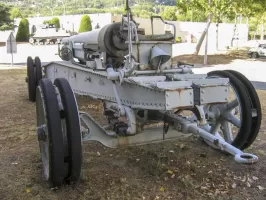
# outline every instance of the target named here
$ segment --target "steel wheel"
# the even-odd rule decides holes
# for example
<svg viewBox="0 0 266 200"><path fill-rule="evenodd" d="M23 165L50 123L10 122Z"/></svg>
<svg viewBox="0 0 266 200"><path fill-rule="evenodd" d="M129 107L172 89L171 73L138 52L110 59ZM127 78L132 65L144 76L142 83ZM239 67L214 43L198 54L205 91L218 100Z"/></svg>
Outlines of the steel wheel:
<svg viewBox="0 0 266 200"><path fill-rule="evenodd" d="M261 106L259 98L255 89L251 82L242 74L236 71L232 70L224 70L231 73L239 79L245 87L246 91L248 92L251 105L252 113L252 127L246 142L243 147L243 149L247 148L253 143L257 136L259 132L261 124L262 116Z"/></svg>
<svg viewBox="0 0 266 200"><path fill-rule="evenodd" d="M52 83L49 79L41 79L38 88L37 86L36 103L37 125L37 134L38 138L41 157L43 169L43 173L45 180L49 182L52 187L57 187L63 184L65 172L64 171L64 153L63 138L61 124L61 119L60 119L58 102L54 87Z"/></svg>
<svg viewBox="0 0 266 200"><path fill-rule="evenodd" d="M222 138L227 142L240 149L243 149L251 131L252 123L252 114L251 105L249 99L249 95L245 88L244 88L242 83L238 80L236 76L226 71L213 71L208 73L208 78L217 77L229 78L229 84L232 90L229 98L235 95L235 97L231 98L227 104L223 104L211 105L205 107L205 112L210 123L210 132Z"/></svg>
<svg viewBox="0 0 266 200"><path fill-rule="evenodd" d="M81 134L79 116L78 108L75 96L68 81L64 78L58 78L54 81L54 85L58 88L62 104L61 113L62 124L64 124L66 128L64 129L65 133L62 134L67 136L66 142L67 141L67 156L66 160L68 164L68 176L65 178L71 182L75 182L80 179L80 175L82 163L82 151Z"/></svg>
<svg viewBox="0 0 266 200"><path fill-rule="evenodd" d="M36 79L36 84L38 85L41 78L42 80L42 67L41 62L39 57L37 57L39 56L35 57L35 63L34 61L35 65L34 63L35 67Z"/></svg>
<svg viewBox="0 0 266 200"><path fill-rule="evenodd" d="M32 57L29 56L27 59L27 80L28 90L29 100L33 102L35 102L36 98L36 77L35 72L34 65Z"/></svg>

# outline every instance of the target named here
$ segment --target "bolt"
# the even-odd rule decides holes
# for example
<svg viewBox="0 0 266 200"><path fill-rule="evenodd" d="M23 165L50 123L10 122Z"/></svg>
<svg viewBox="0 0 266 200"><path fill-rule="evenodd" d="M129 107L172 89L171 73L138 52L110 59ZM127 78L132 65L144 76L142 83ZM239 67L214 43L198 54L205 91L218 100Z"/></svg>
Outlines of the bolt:
<svg viewBox="0 0 266 200"><path fill-rule="evenodd" d="M226 101L228 101L228 98L225 98Z"/></svg>
<svg viewBox="0 0 266 200"><path fill-rule="evenodd" d="M191 95L192 95L192 92L188 93Z"/></svg>
<svg viewBox="0 0 266 200"><path fill-rule="evenodd" d="M204 91L204 90L202 90L201 92L203 95Z"/></svg>
<svg viewBox="0 0 266 200"><path fill-rule="evenodd" d="M226 92L229 90L226 88L225 91Z"/></svg>
<svg viewBox="0 0 266 200"><path fill-rule="evenodd" d="M39 127L37 127L37 132L38 140L41 141L45 141L47 137L46 135L45 126L46 125L42 125Z"/></svg>
<svg viewBox="0 0 266 200"><path fill-rule="evenodd" d="M190 100L190 104L193 104L192 100L191 102Z"/></svg>

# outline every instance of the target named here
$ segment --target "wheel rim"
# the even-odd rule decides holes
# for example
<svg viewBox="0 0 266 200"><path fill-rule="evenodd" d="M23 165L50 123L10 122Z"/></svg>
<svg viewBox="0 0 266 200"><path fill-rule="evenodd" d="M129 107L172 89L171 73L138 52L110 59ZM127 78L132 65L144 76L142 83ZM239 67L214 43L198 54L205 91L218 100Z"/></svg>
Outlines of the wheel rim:
<svg viewBox="0 0 266 200"><path fill-rule="evenodd" d="M229 72L221 70L216 70L218 71L213 71L208 73L208 78L214 77L221 78L229 78L230 94L229 99L232 99L232 94L231 90L234 90L233 94L237 97L233 98L237 100L231 101L225 104L218 104L218 115L214 115L217 120L223 123L224 130L223 134L225 135L225 139L229 142L233 139L234 140L230 143L234 146L242 150L249 136L252 131L252 112L249 94L246 89L242 82L236 76ZM229 128L227 128L228 125L223 122L224 120L229 122L235 125L234 130L236 130L236 126L238 128L238 131L235 131L235 138L231 137ZM239 106L238 112L239 114L239 118L237 118L236 114L230 112L238 106ZM220 124L215 124L215 126L213 125L212 129L218 128ZM213 116L214 113L207 113L209 114ZM218 133L217 136L221 136Z"/></svg>
<svg viewBox="0 0 266 200"><path fill-rule="evenodd" d="M254 87L250 81L242 74L239 72L232 70L225 70L234 75L243 83L249 95L251 106L251 108L256 110L256 116L253 116L252 114L252 128L248 138L243 148L244 149L248 148L254 141L258 134L260 129L262 116L261 111L261 106L259 98L257 93Z"/></svg>
<svg viewBox="0 0 266 200"><path fill-rule="evenodd" d="M47 119L45 110L46 110L44 102L44 100L41 88L39 87L37 88L36 103L37 123L38 135L39 145L41 156L42 163L43 169L43 174L46 181L48 181L50 178L50 163L49 144L49 135L47 127ZM40 138L40 131L45 131L45 138Z"/></svg>
<svg viewBox="0 0 266 200"><path fill-rule="evenodd" d="M211 105L207 107L205 107L205 111L206 113L211 112L221 112L221 111L225 114L221 115L218 119L215 119L215 123L211 122L211 127L210 132L221 138L223 138L226 142L231 143L232 143L238 134L242 123L242 106L238 93L237 94L236 89L233 85L229 84L229 85L232 90L233 91L229 91L229 103L228 103L224 105ZM234 114L238 114L239 118L240 119L236 118ZM230 109L225 108L229 105ZM217 78L218 77L210 76L213 78ZM233 98L232 95L236 95Z"/></svg>
<svg viewBox="0 0 266 200"><path fill-rule="evenodd" d="M38 85L40 80L41 78L42 80L42 70L41 61L39 57L35 57L35 61L34 59L35 63L35 67L36 81L37 86Z"/></svg>
<svg viewBox="0 0 266 200"><path fill-rule="evenodd" d="M54 81L54 84L56 87L58 98L61 103L59 104L63 106L59 109L63 112L61 112L61 120L62 128L64 139L65 157L68 158L66 163L68 168L68 174L65 178L69 181L74 182L79 181L82 162L82 154L80 128L80 124L79 113L77 104L75 96L68 82L65 78L59 78Z"/></svg>
<svg viewBox="0 0 266 200"><path fill-rule="evenodd" d="M36 86L37 88L36 81L36 77L34 65L33 59L29 56L27 59L27 80L28 92L29 100L33 102L36 100Z"/></svg>
<svg viewBox="0 0 266 200"><path fill-rule="evenodd" d="M56 94L55 89L50 79L41 79L38 87L37 88L37 96L36 110L37 120L37 133L39 144L41 157L42 161L43 173L44 179L48 181L52 187L60 186L63 184L65 175L64 152L64 145L62 129L61 121L59 113L59 109L58 100Z"/></svg>

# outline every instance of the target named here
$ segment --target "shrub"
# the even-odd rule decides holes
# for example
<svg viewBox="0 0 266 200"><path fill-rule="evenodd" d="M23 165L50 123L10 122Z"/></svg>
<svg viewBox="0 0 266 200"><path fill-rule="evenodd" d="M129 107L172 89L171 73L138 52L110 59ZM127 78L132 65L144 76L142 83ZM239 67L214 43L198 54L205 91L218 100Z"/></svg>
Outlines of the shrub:
<svg viewBox="0 0 266 200"><path fill-rule="evenodd" d="M51 24L54 24L55 26L55 28L60 28L60 22L59 18L55 17L51 20Z"/></svg>
<svg viewBox="0 0 266 200"><path fill-rule="evenodd" d="M83 15L83 16L80 23L79 32L84 32L91 31L92 29L91 20L89 16L87 15Z"/></svg>
<svg viewBox="0 0 266 200"><path fill-rule="evenodd" d="M180 43L181 41L181 37L176 37L176 43Z"/></svg>
<svg viewBox="0 0 266 200"><path fill-rule="evenodd" d="M27 42L29 38L29 23L27 19L26 18L22 18L19 24L18 31L16 37L16 41L23 42Z"/></svg>
<svg viewBox="0 0 266 200"><path fill-rule="evenodd" d="M51 22L51 20L45 20L44 19L43 24L50 24Z"/></svg>

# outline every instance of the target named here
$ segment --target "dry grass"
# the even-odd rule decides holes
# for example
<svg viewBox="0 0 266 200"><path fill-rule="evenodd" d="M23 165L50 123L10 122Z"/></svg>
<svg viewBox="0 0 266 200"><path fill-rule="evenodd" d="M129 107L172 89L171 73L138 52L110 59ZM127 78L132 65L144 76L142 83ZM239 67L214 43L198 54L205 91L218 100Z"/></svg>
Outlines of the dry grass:
<svg viewBox="0 0 266 200"><path fill-rule="evenodd" d="M255 153L259 156L260 162L253 165L240 165L234 162L233 157L214 150L197 138L193 137L183 140L143 146L117 149L108 149L95 142L88 142L83 144L83 159L82 180L75 186L65 186L57 191L51 191L41 177L41 165L38 144L35 132L35 104L27 101L27 87L25 81L26 69L21 70L2 70L0 74L0 147L0 179L1 177L0 188L1 199L54 199L120 199L151 199L235 199L266 199L266 190L260 190L258 186L265 187L266 180L265 157L266 148L265 141L265 115L263 119L261 131L255 143L248 151ZM88 102L83 99L79 99L79 105L80 109L89 111L100 120L102 119L98 103L93 101ZM265 113L266 91L258 91L263 107L263 112Z"/></svg>

